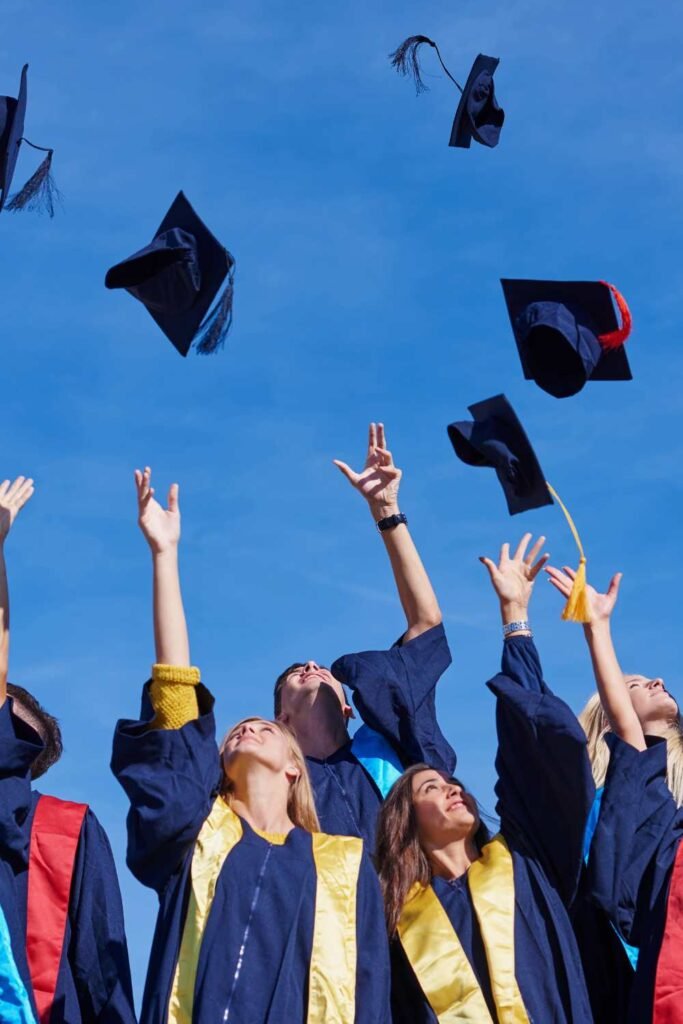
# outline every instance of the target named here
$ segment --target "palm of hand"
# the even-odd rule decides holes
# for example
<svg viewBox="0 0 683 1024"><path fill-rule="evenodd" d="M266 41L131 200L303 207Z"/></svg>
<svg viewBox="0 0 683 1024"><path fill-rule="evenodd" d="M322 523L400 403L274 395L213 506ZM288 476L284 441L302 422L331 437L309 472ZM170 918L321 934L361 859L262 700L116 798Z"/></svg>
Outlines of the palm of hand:
<svg viewBox="0 0 683 1024"><path fill-rule="evenodd" d="M592 585L586 585L586 592L590 608L594 618L609 618L614 608L616 600L615 595L598 593Z"/></svg>
<svg viewBox="0 0 683 1024"><path fill-rule="evenodd" d="M180 516L178 512L165 509L156 500L152 498L141 513L139 519L140 526L147 540L159 550L167 546L178 542L180 535Z"/></svg>
<svg viewBox="0 0 683 1024"><path fill-rule="evenodd" d="M356 486L359 491L368 501L388 505L395 504L397 501L401 472L394 467L386 467L382 465L379 454L375 452L368 455L364 469L358 478Z"/></svg>
<svg viewBox="0 0 683 1024"><path fill-rule="evenodd" d="M500 598L511 603L527 604L533 588L533 581L530 577L530 567L523 562L515 560L502 561L498 568L496 579L496 589Z"/></svg>

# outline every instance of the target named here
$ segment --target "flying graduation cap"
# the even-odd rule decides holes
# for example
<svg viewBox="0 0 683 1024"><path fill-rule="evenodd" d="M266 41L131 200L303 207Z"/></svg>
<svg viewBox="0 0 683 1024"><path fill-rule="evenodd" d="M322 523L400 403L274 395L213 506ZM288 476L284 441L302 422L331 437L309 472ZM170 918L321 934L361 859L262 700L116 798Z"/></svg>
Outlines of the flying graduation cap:
<svg viewBox="0 0 683 1024"><path fill-rule="evenodd" d="M573 282L501 279L501 283L525 378L534 380L541 389L558 398L567 397L578 393L588 380L631 380L632 375L624 348L632 326L632 318L626 301L614 286L605 282Z"/></svg>
<svg viewBox="0 0 683 1024"><path fill-rule="evenodd" d="M198 354L211 354L221 347L232 323L233 290L235 262L229 251L217 240L180 190L149 245L106 271L105 286L110 289L124 289L141 302L181 355L186 356L193 344Z"/></svg>
<svg viewBox="0 0 683 1024"><path fill-rule="evenodd" d="M562 614L563 619L578 622L589 622L590 618L586 595L586 560L580 537L570 514L556 492L546 480L529 438L506 396L501 394L468 406L473 420L452 422L448 427L448 435L457 456L468 465L489 467L494 469L504 492L510 515L553 504L555 500L565 516L579 550L580 560L570 596Z"/></svg>
<svg viewBox="0 0 683 1024"><path fill-rule="evenodd" d="M437 44L428 37L419 35L407 38L390 56L391 62L399 73L413 77L418 95L428 89L422 79L417 50L425 43L433 48L444 72L457 88L461 95L452 126L449 147L469 148L472 140L491 148L497 146L505 116L496 99L493 77L500 59L479 54L474 62L463 89L444 64Z"/></svg>
<svg viewBox="0 0 683 1024"><path fill-rule="evenodd" d="M27 80L28 64L22 70L18 97L0 96L0 211L4 208L13 212L24 210L45 210L50 217L54 217L54 201L59 195L51 173L53 150L35 145L23 136L27 102ZM35 149L47 154L37 170L21 189L7 201L22 142Z"/></svg>

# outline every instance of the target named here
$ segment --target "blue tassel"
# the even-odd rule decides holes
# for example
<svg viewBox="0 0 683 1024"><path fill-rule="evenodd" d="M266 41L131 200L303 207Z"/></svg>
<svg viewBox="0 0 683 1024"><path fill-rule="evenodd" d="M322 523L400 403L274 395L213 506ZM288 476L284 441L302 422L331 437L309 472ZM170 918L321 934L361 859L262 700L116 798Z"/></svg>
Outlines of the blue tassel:
<svg viewBox="0 0 683 1024"><path fill-rule="evenodd" d="M14 194L10 199L5 208L12 212L28 211L47 212L50 218L54 217L54 204L61 196L52 176L51 169L53 150L48 150L47 155L37 170L20 191Z"/></svg>
<svg viewBox="0 0 683 1024"><path fill-rule="evenodd" d="M195 351L201 355L211 355L222 347L232 324L233 316L233 304L235 263L229 253L230 268L226 285L221 297L207 316L200 328L194 343Z"/></svg>

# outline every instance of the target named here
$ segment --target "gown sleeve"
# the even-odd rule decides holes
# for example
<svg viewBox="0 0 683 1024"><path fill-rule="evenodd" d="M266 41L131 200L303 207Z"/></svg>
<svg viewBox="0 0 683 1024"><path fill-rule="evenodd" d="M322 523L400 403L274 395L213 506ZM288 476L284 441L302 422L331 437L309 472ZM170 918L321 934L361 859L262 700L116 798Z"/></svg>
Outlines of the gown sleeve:
<svg viewBox="0 0 683 1024"><path fill-rule="evenodd" d="M391 970L391 998L392 1024L436 1024L436 1018L423 992L398 938L394 938L391 942L390 948Z"/></svg>
<svg viewBox="0 0 683 1024"><path fill-rule="evenodd" d="M507 841L537 859L566 904L570 904L575 897L583 862L583 840L586 822L595 796L595 790L587 749L586 737L575 715L565 703L554 695L543 679L539 656L531 637L517 636L504 642L502 673L487 683L497 698L496 718L498 735L497 772L497 812L501 821L501 831Z"/></svg>
<svg viewBox="0 0 683 1024"><path fill-rule="evenodd" d="M154 728L154 714L146 686L144 693L141 720L120 720L115 728L111 768L130 800L130 808L127 818L128 842L127 863L133 873L143 884L161 892L173 874L180 869L210 811L213 797L219 788L221 776L220 760L215 737L214 698L200 683L197 687L198 717L175 729Z"/></svg>
<svg viewBox="0 0 683 1024"><path fill-rule="evenodd" d="M136 1024L122 903L117 874L107 835L90 809L85 816L77 854L69 912L72 936L68 956L76 987L83 1024Z"/></svg>
<svg viewBox="0 0 683 1024"><path fill-rule="evenodd" d="M385 923L383 902L378 878L368 855L364 851L359 871L357 897L357 955L355 1024L390 1024L390 972L388 943Z"/></svg>
<svg viewBox="0 0 683 1024"><path fill-rule="evenodd" d="M364 723L385 737L395 750L404 766L424 762L451 775L455 768L456 755L438 726L435 703L435 687L452 660L443 625L439 624L405 643L400 642L386 651L369 651L345 655L335 661L331 670L334 676L353 691L354 703Z"/></svg>
<svg viewBox="0 0 683 1024"><path fill-rule="evenodd" d="M644 943L657 906L661 906L665 897L678 843L683 836L683 812L677 808L667 784L667 745L664 739L648 738L648 749L640 752L611 733L604 738L610 748L610 759L599 817L593 838L588 866L588 878L591 897L606 913L629 942L639 946Z"/></svg>
<svg viewBox="0 0 683 1024"><path fill-rule="evenodd" d="M37 733L12 711L12 699L8 698L0 709L0 856L18 870L28 863L30 832L25 823L32 806L31 783L31 766L45 746Z"/></svg>

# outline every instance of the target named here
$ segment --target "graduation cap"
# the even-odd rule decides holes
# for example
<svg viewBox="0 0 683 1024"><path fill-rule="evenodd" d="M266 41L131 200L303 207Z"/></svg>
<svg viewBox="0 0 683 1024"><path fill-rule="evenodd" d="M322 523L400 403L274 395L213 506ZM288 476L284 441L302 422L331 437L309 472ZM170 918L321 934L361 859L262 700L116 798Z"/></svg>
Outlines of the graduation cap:
<svg viewBox="0 0 683 1024"><path fill-rule="evenodd" d="M105 278L105 286L110 289L123 288L141 302L181 355L186 356L194 342L198 354L211 354L222 345L231 326L235 261L229 251L217 240L197 214L181 190L173 202L149 245L109 269ZM217 298L226 277L227 283L221 296Z"/></svg>
<svg viewBox="0 0 683 1024"><path fill-rule="evenodd" d="M13 212L24 210L46 210L50 217L54 217L54 200L59 194L51 174L53 150L33 144L23 136L27 102L27 80L28 64L22 70L18 97L0 96L0 211L4 208ZM22 142L47 154L38 169L22 188L8 201L9 192Z"/></svg>
<svg viewBox="0 0 683 1024"><path fill-rule="evenodd" d="M496 99L493 77L500 59L479 54L474 62L463 89L444 64L437 44L428 37L419 35L407 38L390 56L391 62L398 72L404 75L412 74L418 94L428 88L422 80L417 51L423 43L433 47L444 72L455 85L461 94L452 127L449 146L469 149L472 139L493 149L498 143L505 116Z"/></svg>
<svg viewBox="0 0 683 1024"><path fill-rule="evenodd" d="M581 622L591 621L585 591L586 583L585 556L580 537L570 514L556 492L546 480L532 445L520 421L505 395L500 394L469 406L472 421L456 421L448 426L448 435L457 456L468 465L493 468L503 489L510 515L553 504L555 500L566 517L579 551L580 560L571 593L562 615L565 620Z"/></svg>
<svg viewBox="0 0 683 1024"><path fill-rule="evenodd" d="M501 283L525 378L534 380L543 390L558 398L571 396L580 391L588 380L631 380L632 375L623 345L631 332L632 320L626 301L614 286L605 282L569 282L501 279ZM620 323L615 308L615 302L620 315Z"/></svg>

